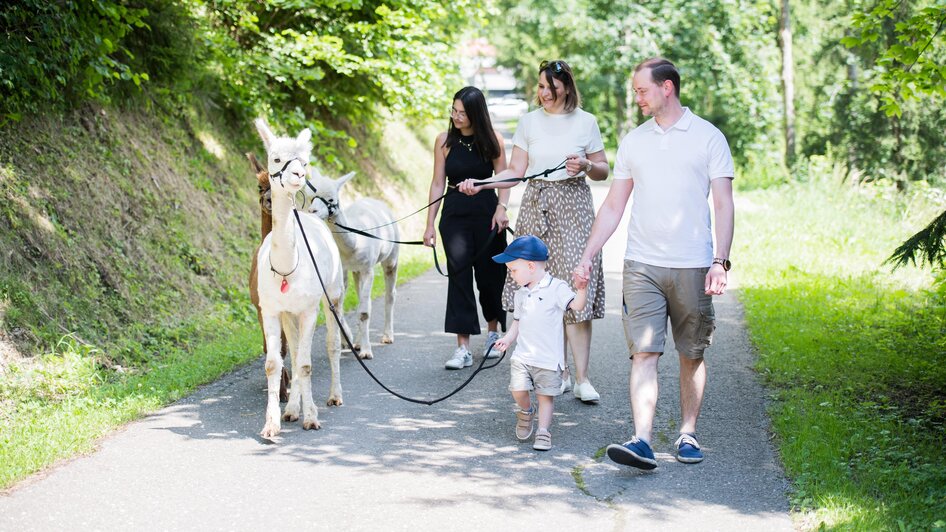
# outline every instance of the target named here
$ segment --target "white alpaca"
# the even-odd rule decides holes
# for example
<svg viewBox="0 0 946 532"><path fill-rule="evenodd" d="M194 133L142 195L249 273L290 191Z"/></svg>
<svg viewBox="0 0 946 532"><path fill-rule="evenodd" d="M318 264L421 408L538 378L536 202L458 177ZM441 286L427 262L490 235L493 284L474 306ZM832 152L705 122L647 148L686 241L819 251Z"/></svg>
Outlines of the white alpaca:
<svg viewBox="0 0 946 532"><path fill-rule="evenodd" d="M399 248L397 244L371 238L346 231L340 225L363 230L383 226L366 232L388 240L399 240L399 232L390 209L382 202L369 198L361 198L342 210L339 197L340 188L354 176L354 172L334 180L313 171L313 181L316 190L308 209L328 221L339 250L345 270L347 287L347 272L351 272L359 300L359 320L358 331L353 340L355 347L359 349L358 356L364 359L373 359L369 330L371 307L371 293L374 277L374 266L381 263L385 281L385 300L384 329L381 342L385 344L394 343L393 310L396 294L396 284Z"/></svg>
<svg viewBox="0 0 946 532"><path fill-rule="evenodd" d="M311 347L320 299L326 311L326 346L331 369L331 383L327 405L342 405L342 393L339 376L340 339L335 321L328 313L328 302L338 305L343 295L343 270L337 247L327 226L320 218L300 212L300 220L327 289L324 294L293 212L294 196L304 187L311 148L311 132L306 128L296 137L276 137L263 119L256 119L255 124L268 153L268 169L270 177L273 227L260 246L257 257L259 302L266 344L265 370L268 390L265 424L261 434L265 438L272 438L280 432L279 389L282 364L280 353L280 331L285 331L291 359L292 373L289 397L282 419L288 421L298 421L301 403L304 429L319 429L320 425L311 387Z"/></svg>

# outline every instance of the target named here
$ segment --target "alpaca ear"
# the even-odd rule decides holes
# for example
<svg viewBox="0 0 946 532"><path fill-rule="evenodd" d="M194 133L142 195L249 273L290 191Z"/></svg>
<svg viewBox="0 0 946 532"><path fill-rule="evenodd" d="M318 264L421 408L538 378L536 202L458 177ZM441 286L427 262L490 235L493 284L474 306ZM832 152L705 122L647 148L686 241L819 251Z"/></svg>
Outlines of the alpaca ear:
<svg viewBox="0 0 946 532"><path fill-rule="evenodd" d="M271 145L276 138L266 122L264 118L257 118L254 123L267 151L268 151Z"/></svg>
<svg viewBox="0 0 946 532"><path fill-rule="evenodd" d="M355 176L356 172L353 171L340 177L337 181L338 186L340 187L346 183L350 180Z"/></svg>
<svg viewBox="0 0 946 532"><path fill-rule="evenodd" d="M310 128L305 128L298 134L297 141L301 143L309 143L312 136Z"/></svg>

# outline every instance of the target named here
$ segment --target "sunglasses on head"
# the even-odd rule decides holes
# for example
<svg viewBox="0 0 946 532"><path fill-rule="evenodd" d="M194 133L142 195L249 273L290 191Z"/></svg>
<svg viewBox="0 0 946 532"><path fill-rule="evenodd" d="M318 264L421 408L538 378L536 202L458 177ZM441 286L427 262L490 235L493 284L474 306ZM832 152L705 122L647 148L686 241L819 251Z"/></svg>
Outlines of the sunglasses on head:
<svg viewBox="0 0 946 532"><path fill-rule="evenodd" d="M549 61L545 60L540 63L539 68L540 72L550 68L552 72L556 74L561 74L564 70L564 63L561 61Z"/></svg>

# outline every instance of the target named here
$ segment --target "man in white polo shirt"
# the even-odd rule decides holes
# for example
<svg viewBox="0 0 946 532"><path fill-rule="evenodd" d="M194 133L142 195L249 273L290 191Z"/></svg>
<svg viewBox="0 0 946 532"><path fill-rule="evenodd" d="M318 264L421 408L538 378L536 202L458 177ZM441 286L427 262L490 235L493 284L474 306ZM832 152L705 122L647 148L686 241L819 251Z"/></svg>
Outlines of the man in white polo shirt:
<svg viewBox="0 0 946 532"><path fill-rule="evenodd" d="M679 437L674 445L678 461L695 464L704 458L695 434L706 378L703 351L711 344L715 323L712 295L722 295L726 286L734 219L732 188L734 169L729 146L721 131L680 104L680 76L674 65L664 58L647 59L635 68L632 80L637 102L645 116L654 117L627 134L620 144L616 160L613 183L595 221L575 277L583 279L590 275L591 257L597 254L618 225L633 190L634 200L629 223L623 282L623 324L633 364L629 384L635 432L630 442L609 445L607 455L617 463L650 470L657 466L651 445L658 390L657 365L664 350L668 316L680 362L681 425ZM715 214L715 253L708 198L711 191Z"/></svg>

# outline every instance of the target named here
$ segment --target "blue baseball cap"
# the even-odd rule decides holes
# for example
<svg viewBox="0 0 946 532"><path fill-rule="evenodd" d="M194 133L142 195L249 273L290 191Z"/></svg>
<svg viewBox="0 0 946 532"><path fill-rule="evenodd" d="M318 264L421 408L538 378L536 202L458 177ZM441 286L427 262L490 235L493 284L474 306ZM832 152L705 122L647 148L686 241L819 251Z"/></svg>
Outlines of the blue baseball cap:
<svg viewBox="0 0 946 532"><path fill-rule="evenodd" d="M533 261L548 261L548 249L544 242L536 236L530 235L523 235L515 239L507 247L503 253L491 257L495 262L503 264L517 259L521 259Z"/></svg>

